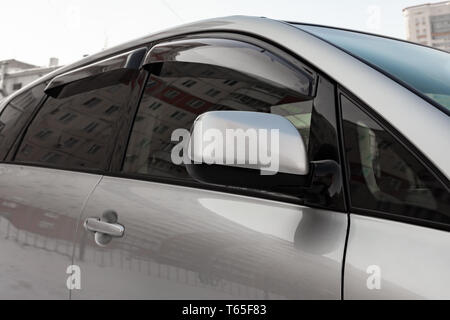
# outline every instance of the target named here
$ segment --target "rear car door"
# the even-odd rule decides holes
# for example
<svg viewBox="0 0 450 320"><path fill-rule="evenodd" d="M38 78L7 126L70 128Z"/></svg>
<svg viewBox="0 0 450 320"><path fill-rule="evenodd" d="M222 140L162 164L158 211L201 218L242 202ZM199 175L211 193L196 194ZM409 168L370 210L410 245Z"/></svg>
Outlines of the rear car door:
<svg viewBox="0 0 450 320"><path fill-rule="evenodd" d="M75 230L82 206L88 195L99 180L100 176L46 168L49 162L45 156L51 152L51 147L34 159L0 162L0 244L2 255L0 262L0 299L69 299L69 291L66 285L66 270L71 263ZM0 117L1 125L1 149L2 157L6 157L11 146L19 141L21 132L38 106L39 102L44 96L45 82L16 96L7 106ZM44 142L47 136L43 133L54 129L52 124L41 126L41 122L35 118L27 135L27 141L33 139ZM48 105L47 102L38 113L38 117L46 117ZM22 144L21 149L26 148L26 144Z"/></svg>
<svg viewBox="0 0 450 320"><path fill-rule="evenodd" d="M450 244L450 196L448 180L417 150L385 122L374 116L364 104L356 100L352 95L345 93L340 95L346 161L351 203L351 214L344 280L344 299L450 299L450 276L447 270L450 264L450 255L448 251Z"/></svg>
<svg viewBox="0 0 450 320"><path fill-rule="evenodd" d="M103 178L89 199L78 227L75 246L74 263L80 267L82 275L82 290L73 290L72 299L120 298L153 299L341 299L341 275L347 224L342 186L329 191L330 176L317 177L313 182L314 187L301 197L279 193L198 183L189 176L184 166L176 164L170 159L177 142L171 134L180 127L189 130L198 115L210 110L241 110L276 113L289 119L301 132L311 160L332 160L339 165L336 117L336 87L332 81L278 48L248 37L227 34L188 38L178 43L163 43L158 46L159 62L147 67L148 75L144 91L131 128L128 145L123 161L112 165L112 172ZM308 99L256 76L261 71L270 72L274 78L281 75L295 79L302 75L313 80L312 98ZM112 227L116 232L123 226L123 237L98 238L82 226L89 217L107 220L111 217Z"/></svg>
<svg viewBox="0 0 450 320"><path fill-rule="evenodd" d="M0 163L0 249L2 256L0 263L0 298L13 299L69 299L69 292L67 278L75 271L72 267L73 241L82 209L88 197L100 180L103 172L108 169L121 127L127 121L128 103L138 82L135 74L114 85L93 87L86 91L86 82L76 80L81 75L85 76L90 70L94 74L115 64L109 60L81 70L74 70L67 76L59 77L57 81L75 81L59 93L54 79L45 92L51 93L37 109L37 103L44 94L45 82L27 91L12 100L0 116L1 126L0 152L8 161ZM25 127L30 117L32 121Z"/></svg>

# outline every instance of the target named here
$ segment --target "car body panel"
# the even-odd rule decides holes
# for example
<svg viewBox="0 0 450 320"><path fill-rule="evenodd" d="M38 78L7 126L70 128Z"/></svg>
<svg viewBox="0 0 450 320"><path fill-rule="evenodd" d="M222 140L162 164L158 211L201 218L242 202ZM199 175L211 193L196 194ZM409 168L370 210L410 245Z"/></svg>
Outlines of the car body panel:
<svg viewBox="0 0 450 320"><path fill-rule="evenodd" d="M360 216L351 214L351 223L346 254L344 285L344 299L450 299L450 275L447 271L450 265L450 254L448 250L450 242L450 232L436 230L377 218ZM369 266L379 267L380 285L379 290L366 282L371 281L370 277L373 273Z"/></svg>
<svg viewBox="0 0 450 320"><path fill-rule="evenodd" d="M68 266L72 264L73 242L78 221L82 208L90 193L102 176L81 173L19 165L0 164L0 251L2 257L0 261L0 299L69 299L69 291L65 283L68 276L65 272Z"/></svg>
<svg viewBox="0 0 450 320"><path fill-rule="evenodd" d="M89 217L99 217L105 210L115 210L119 216L118 222L125 226L124 238L116 238L104 249L95 244L92 234L80 228L77 238L74 263L80 266L82 271L82 290L72 290L72 299L122 298L132 299L340 299L342 263L347 225L347 214L308 208L292 204L218 192L122 178L104 177L89 200L83 215L83 220Z"/></svg>

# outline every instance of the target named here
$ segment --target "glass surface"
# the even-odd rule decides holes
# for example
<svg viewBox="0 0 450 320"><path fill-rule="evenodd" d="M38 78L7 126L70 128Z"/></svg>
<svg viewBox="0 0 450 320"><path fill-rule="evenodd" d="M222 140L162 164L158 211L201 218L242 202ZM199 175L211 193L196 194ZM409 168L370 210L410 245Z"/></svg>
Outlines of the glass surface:
<svg viewBox="0 0 450 320"><path fill-rule="evenodd" d="M408 217L417 219L450 224L450 193L412 154L401 145L386 131L361 110L352 102L344 96L341 96L345 150L348 163L351 198L352 207L374 210Z"/></svg>
<svg viewBox="0 0 450 320"><path fill-rule="evenodd" d="M343 49L377 67L405 83L416 90L425 95L441 106L445 110L450 114L450 54L442 51L402 41L371 35L355 32L323 27L296 24L295 26L301 29L309 32Z"/></svg>
<svg viewBox="0 0 450 320"><path fill-rule="evenodd" d="M232 110L266 112L282 115L289 119L297 128L300 132L306 145L308 145L312 106L312 101L305 101L303 96L293 91L280 88L273 85L229 69L205 64L189 63L166 63L158 76L152 74L148 81L138 110L125 160L123 171L128 172L157 176L191 180L183 164L177 165L171 162L171 151L178 141L171 141L171 136L174 130L183 128L189 131L196 117L207 111L220 110Z"/></svg>
<svg viewBox="0 0 450 320"><path fill-rule="evenodd" d="M120 129L121 120L126 111L130 93L132 89L130 83L120 83L116 85L79 94L66 98L60 99L48 98L29 127L16 156L15 160L21 162L46 164L67 169L78 169L82 168L103 170L107 168L112 151L115 145L117 133Z"/></svg>
<svg viewBox="0 0 450 320"><path fill-rule="evenodd" d="M34 87L26 91L13 99L3 110L0 116L0 159L4 159L23 127L29 119L30 116L44 95L43 91L46 85L45 83Z"/></svg>
<svg viewBox="0 0 450 320"><path fill-rule="evenodd" d="M171 153L178 141L171 141L172 132L180 127L190 131L195 119L203 112L217 110L234 110L272 113L285 117L299 130L307 148L310 160L332 160L339 164L336 128L335 101L335 85L322 77L317 77L317 94L314 99L305 101L304 96L288 89L276 87L272 83L232 70L212 65L197 63L165 63L158 75L152 74L149 78L136 116L123 167L123 172L188 181L194 181L188 174L183 164L174 164L171 159ZM313 182L310 194L305 190L304 199L305 203L341 210L343 206L343 196L341 189L330 195L328 189L331 177L317 177Z"/></svg>

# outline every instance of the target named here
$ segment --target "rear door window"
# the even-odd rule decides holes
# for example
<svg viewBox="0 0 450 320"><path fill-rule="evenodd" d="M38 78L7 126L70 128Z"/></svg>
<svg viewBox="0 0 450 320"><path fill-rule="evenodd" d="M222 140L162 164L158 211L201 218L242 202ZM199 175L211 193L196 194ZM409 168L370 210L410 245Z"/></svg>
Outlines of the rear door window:
<svg viewBox="0 0 450 320"><path fill-rule="evenodd" d="M106 170L108 166L118 133L122 126L127 125L126 116L129 112L128 102L133 89L136 85L136 76L129 81L59 99L50 97L46 101L33 120L26 132L15 158L16 162L47 165L65 169L83 169Z"/></svg>
<svg viewBox="0 0 450 320"><path fill-rule="evenodd" d="M18 137L19 134L29 119L31 115L38 105L41 100L44 96L44 89L46 84L42 83L22 93L11 100L1 112L0 119L0 159L4 159L10 149Z"/></svg>

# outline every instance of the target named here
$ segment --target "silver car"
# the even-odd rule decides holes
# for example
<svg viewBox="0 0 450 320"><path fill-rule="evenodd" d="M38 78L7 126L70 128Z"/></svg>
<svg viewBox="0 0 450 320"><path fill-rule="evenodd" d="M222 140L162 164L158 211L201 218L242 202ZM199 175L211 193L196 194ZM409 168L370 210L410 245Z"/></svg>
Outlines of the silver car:
<svg viewBox="0 0 450 320"><path fill-rule="evenodd" d="M450 299L450 116L450 55L445 52L395 39L341 29L251 17L233 16L184 25L112 48L55 71L3 100L0 107L0 299L434 299ZM277 161L275 171L265 172L267 163L246 161L252 150L249 140L241 140L240 152L215 153L216 162L193 143L200 127L214 129L218 136L234 130L278 133L277 148L272 142L266 155Z"/></svg>

